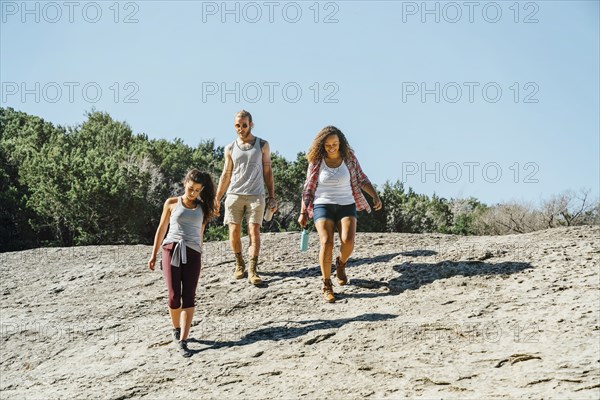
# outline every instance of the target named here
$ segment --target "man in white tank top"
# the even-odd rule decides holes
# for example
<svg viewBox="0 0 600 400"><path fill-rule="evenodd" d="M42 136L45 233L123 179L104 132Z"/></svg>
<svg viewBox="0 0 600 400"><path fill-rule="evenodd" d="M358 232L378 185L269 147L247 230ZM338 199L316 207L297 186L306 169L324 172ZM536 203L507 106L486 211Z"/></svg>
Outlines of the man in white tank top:
<svg viewBox="0 0 600 400"><path fill-rule="evenodd" d="M220 207L220 202L226 191L225 211L224 224L229 225L229 237L231 248L235 255L235 267L234 278L241 279L245 276L245 263L242 255L241 234L242 222L245 214L247 220L250 243L249 250L250 264L248 272L248 281L254 285L259 285L263 282L257 273L258 258L260 249L260 228L266 204L274 212L277 208L277 203L274 198L274 180L271 167L270 150L268 142L253 135L252 130L253 125L251 113L241 109L235 116L234 124L237 134L236 140L225 147L225 165L218 186L216 198L216 209L218 214ZM265 199L265 185L269 196Z"/></svg>

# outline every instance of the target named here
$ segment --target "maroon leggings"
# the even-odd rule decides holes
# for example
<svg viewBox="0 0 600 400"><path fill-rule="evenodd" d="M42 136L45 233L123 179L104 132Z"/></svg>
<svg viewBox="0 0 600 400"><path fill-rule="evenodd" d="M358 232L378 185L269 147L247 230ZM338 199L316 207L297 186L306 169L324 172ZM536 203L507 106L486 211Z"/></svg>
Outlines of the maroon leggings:
<svg viewBox="0 0 600 400"><path fill-rule="evenodd" d="M164 277L167 285L169 297L168 304L169 308L173 309L194 307L195 303L195 295L201 268L201 253L198 252L188 247L186 248L187 264L182 264L178 267L171 266L171 257L175 244L171 243L163 246L162 253L162 268Z"/></svg>

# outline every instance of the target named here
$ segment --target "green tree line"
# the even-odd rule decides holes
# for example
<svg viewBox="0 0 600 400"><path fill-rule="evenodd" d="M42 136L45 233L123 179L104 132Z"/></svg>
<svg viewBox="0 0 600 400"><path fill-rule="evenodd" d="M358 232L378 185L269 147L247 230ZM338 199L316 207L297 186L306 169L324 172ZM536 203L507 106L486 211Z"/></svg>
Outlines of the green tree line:
<svg viewBox="0 0 600 400"><path fill-rule="evenodd" d="M150 139L144 134L135 134L127 123L116 121L105 112L91 111L81 126L56 126L38 117L8 108L0 108L0 252L43 246L62 246L104 244L151 244L158 224L164 199L182 192L182 179L189 168L197 168L209 172L217 184L224 161L224 147L215 146L214 140L202 141L194 148L179 140ZM433 232L463 234L498 234L533 230L556 226L598 223L599 205L590 201L586 192L575 194L568 192L554 198L540 210L518 205L498 205L490 207L474 199L447 199L419 194L398 181L386 183L378 189L384 205L383 211L368 214L360 212L358 229L363 231L386 232ZM279 210L263 230L272 232L298 230L297 220L307 165L305 154L300 152L292 162L276 153L271 154ZM227 235L222 215L209 223L205 240L223 240Z"/></svg>

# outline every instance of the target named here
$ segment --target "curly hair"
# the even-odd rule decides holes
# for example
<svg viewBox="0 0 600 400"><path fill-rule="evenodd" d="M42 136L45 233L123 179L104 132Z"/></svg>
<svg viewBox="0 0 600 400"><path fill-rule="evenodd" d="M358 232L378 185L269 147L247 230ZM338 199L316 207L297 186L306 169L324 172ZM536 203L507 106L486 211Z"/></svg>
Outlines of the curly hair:
<svg viewBox="0 0 600 400"><path fill-rule="evenodd" d="M199 170L194 168L189 171L186 175L184 182L192 181L192 182L203 185L203 188L200 194L200 198L196 200L197 204L201 204L200 205L207 221L215 216L215 206L214 202L216 196L215 187L211 177L208 173Z"/></svg>
<svg viewBox="0 0 600 400"><path fill-rule="evenodd" d="M337 135L340 143L339 148L340 153L344 161L347 161L351 159L353 151L348 142L344 134L339 129L334 126L326 126L316 135L307 153L306 157L309 163L319 162L325 155L324 143L327 138L332 135Z"/></svg>

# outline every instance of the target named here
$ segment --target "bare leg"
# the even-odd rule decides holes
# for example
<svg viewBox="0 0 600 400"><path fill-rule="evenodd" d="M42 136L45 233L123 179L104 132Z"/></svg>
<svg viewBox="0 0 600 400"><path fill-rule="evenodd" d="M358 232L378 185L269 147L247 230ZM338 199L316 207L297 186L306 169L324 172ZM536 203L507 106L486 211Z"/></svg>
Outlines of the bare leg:
<svg viewBox="0 0 600 400"><path fill-rule="evenodd" d="M242 251L241 236L241 224L229 223L229 239L231 248L234 253L239 253Z"/></svg>
<svg viewBox="0 0 600 400"><path fill-rule="evenodd" d="M258 274L257 269L258 261L258 257L260 249L260 224L254 223L249 223L249 229L250 245L248 250L250 259L248 274L248 279L251 284L256 285L262 285L262 280Z"/></svg>
<svg viewBox="0 0 600 400"><path fill-rule="evenodd" d="M248 230L250 241L250 245L248 250L249 256L251 259L259 256L260 248L260 224L256 223L248 223Z"/></svg>
<svg viewBox="0 0 600 400"><path fill-rule="evenodd" d="M331 271L332 257L334 242L334 231L335 225L332 220L322 218L315 221L315 226L319 235L320 243L319 260L323 279L330 279Z"/></svg>
<svg viewBox="0 0 600 400"><path fill-rule="evenodd" d="M181 340L187 340L189 333L194 313L194 307L190 307L188 308L184 308L180 309L181 311L181 324L182 328L181 333Z"/></svg>
<svg viewBox="0 0 600 400"><path fill-rule="evenodd" d="M174 309L169 308L169 312L171 319L173 327L174 328L180 328L180 322L182 308Z"/></svg>
<svg viewBox="0 0 600 400"><path fill-rule="evenodd" d="M340 251L340 261L343 265L348 261L353 251L355 242L356 226L356 217L345 217L337 223L337 227L341 244Z"/></svg>

